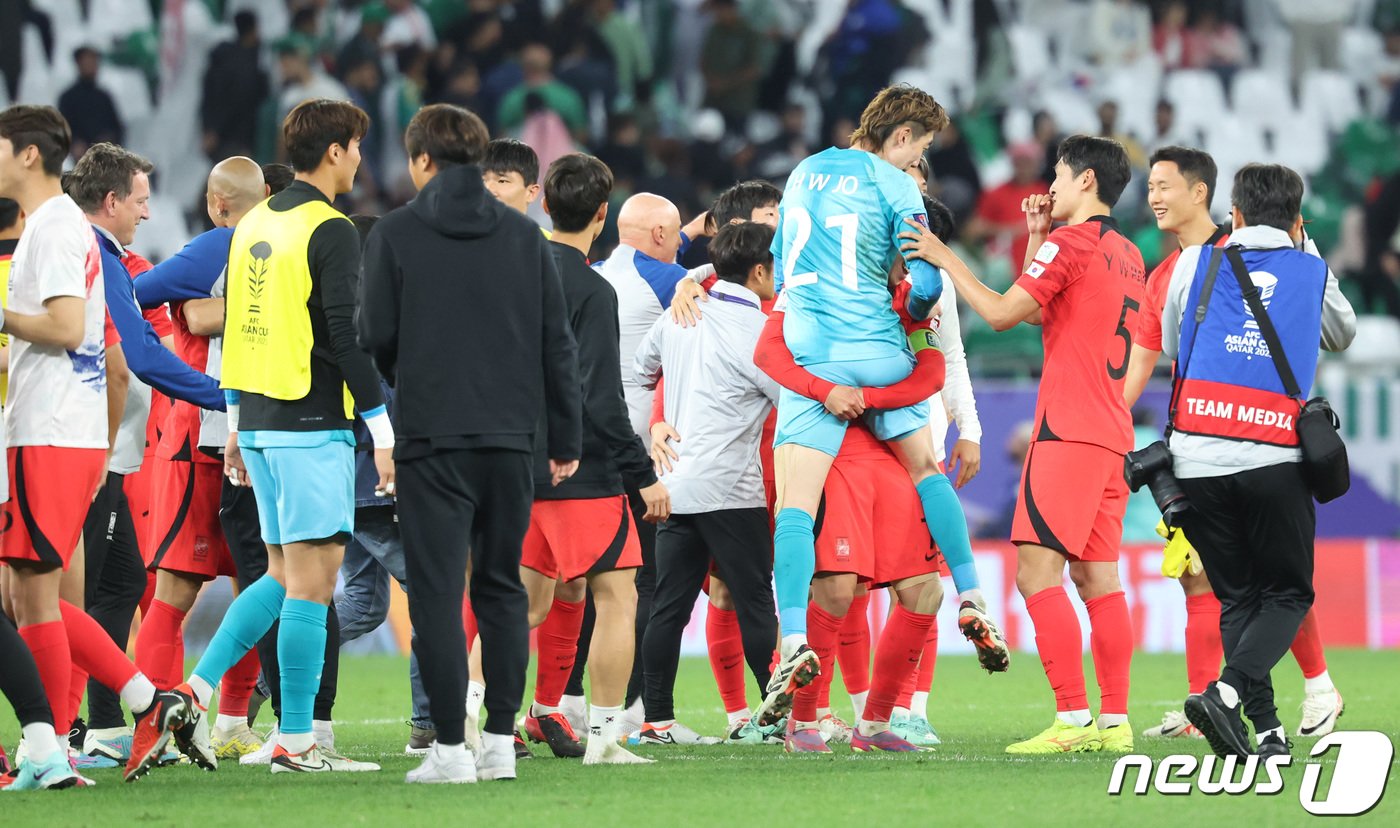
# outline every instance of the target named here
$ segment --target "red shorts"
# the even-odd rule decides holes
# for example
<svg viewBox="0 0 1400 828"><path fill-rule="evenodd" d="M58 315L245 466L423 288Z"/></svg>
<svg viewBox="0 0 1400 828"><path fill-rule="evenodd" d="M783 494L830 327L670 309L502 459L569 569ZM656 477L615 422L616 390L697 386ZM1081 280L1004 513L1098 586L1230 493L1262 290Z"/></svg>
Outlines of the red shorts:
<svg viewBox="0 0 1400 828"><path fill-rule="evenodd" d="M1093 444L1057 441L1037 441L1030 444L1022 474L1021 489L1013 519L1011 541L1017 544L1034 544L1057 550L1073 561L1109 562L1119 560L1123 521L1128 498L1122 455Z"/></svg>
<svg viewBox="0 0 1400 828"><path fill-rule="evenodd" d="M153 481L151 516L153 555L148 568L166 570L195 576L210 580L221 575L237 576L219 519L222 470L220 464L156 458L152 463Z"/></svg>
<svg viewBox="0 0 1400 828"><path fill-rule="evenodd" d="M152 561L156 544L149 535L154 531L151 515L154 475L152 470L155 460L154 453L145 455L141 469L125 476L123 489L128 501L138 545L143 561L149 568Z"/></svg>
<svg viewBox="0 0 1400 828"><path fill-rule="evenodd" d="M620 496L606 498L569 500L537 500L532 504L530 524L522 547L521 565L552 578L566 581L587 575L641 567L642 561L641 548L626 497Z"/></svg>
<svg viewBox="0 0 1400 828"><path fill-rule="evenodd" d="M24 446L7 449L10 498L3 508L3 518L0 522L0 560L42 562L67 569L82 534L83 526L99 482L105 476L106 454L105 450L43 446Z"/></svg>

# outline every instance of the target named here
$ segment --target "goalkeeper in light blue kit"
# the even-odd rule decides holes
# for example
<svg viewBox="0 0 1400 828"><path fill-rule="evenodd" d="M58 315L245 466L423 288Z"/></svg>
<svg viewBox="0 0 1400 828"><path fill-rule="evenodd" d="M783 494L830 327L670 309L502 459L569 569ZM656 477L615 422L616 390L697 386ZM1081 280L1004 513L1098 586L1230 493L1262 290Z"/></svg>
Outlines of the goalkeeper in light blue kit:
<svg viewBox="0 0 1400 828"><path fill-rule="evenodd" d="M929 94L907 85L883 89L866 108L846 150L831 148L805 159L790 175L780 207L779 229L772 246L779 297L777 309L785 311L784 337L799 366L838 385L826 401L817 401L783 389L774 444L777 497L774 541L776 590L782 630L781 660L760 711L769 719L784 713L796 688L807 684L819 673L819 660L806 644L808 590L815 568L814 525L828 472L844 438L846 421L859 417L895 452L915 483L932 536L944 554L976 635L964 631L979 649L995 650L1000 664L1006 664L1005 645L991 620L985 616L962 508L947 477L940 470L932 445L927 403L898 410L866 410L860 388L888 386L908 376L915 363L902 326L891 306L887 277L899 254L899 234L910 229L907 220L928 226L921 194L906 168L917 162L949 118ZM942 294L943 276L929 263L916 259L907 262L912 283L908 310L914 319L929 318Z"/></svg>

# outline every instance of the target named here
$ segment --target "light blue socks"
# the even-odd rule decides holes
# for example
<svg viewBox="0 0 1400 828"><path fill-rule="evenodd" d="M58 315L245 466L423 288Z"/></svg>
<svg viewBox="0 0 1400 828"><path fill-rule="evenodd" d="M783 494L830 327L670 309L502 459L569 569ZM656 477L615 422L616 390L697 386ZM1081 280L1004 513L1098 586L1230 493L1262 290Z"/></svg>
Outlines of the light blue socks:
<svg viewBox="0 0 1400 828"><path fill-rule="evenodd" d="M943 473L932 475L916 485L916 490L922 503L924 515L932 538L937 544L951 572L957 591L961 593L981 588L973 558L965 514L949 478Z"/></svg>
<svg viewBox="0 0 1400 828"><path fill-rule="evenodd" d="M268 631L281 613L286 589L271 577L263 576L238 595L230 605L212 640L192 673L212 687L217 687L223 675L237 663Z"/></svg>
<svg viewBox="0 0 1400 828"><path fill-rule="evenodd" d="M794 508L784 508L778 512L775 519L774 542L774 577L782 636L806 633L809 589L815 568L814 518L802 510Z"/></svg>
<svg viewBox="0 0 1400 828"><path fill-rule="evenodd" d="M314 700L320 684L326 644L326 623L328 611L326 605L298 599L288 599L283 604L278 635L278 652L281 686L281 717L278 729L284 734L310 734L313 729Z"/></svg>

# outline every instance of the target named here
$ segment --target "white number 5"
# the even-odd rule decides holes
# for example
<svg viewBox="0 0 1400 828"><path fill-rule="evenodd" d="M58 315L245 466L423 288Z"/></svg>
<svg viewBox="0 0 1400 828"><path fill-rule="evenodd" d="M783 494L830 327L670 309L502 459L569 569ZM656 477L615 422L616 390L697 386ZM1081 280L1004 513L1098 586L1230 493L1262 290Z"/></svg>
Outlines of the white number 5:
<svg viewBox="0 0 1400 828"><path fill-rule="evenodd" d="M816 283L819 274L814 271L795 273L796 266L801 253L810 239L812 230L812 218L805 208L796 206L785 213L785 219L796 222L796 233L791 250L784 258L784 279L786 286L792 287ZM829 216L825 222L826 229L840 229L841 281L844 287L854 291L858 288L858 275L856 251L856 243L858 234L859 216L854 213Z"/></svg>

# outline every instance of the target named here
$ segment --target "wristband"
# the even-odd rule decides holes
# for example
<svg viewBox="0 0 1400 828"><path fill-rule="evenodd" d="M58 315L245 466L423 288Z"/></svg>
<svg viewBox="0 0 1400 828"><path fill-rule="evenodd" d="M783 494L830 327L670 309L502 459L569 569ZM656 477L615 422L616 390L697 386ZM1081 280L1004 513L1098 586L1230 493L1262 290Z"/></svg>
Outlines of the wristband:
<svg viewBox="0 0 1400 828"><path fill-rule="evenodd" d="M239 419L240 405L237 403L227 403L226 408L228 430L231 434L239 432Z"/></svg>
<svg viewBox="0 0 1400 828"><path fill-rule="evenodd" d="M364 421L370 433L375 450L394 448L395 442L395 434L389 417L384 408L380 407L377 412L370 416L365 417Z"/></svg>

